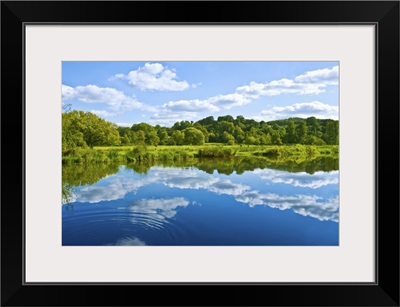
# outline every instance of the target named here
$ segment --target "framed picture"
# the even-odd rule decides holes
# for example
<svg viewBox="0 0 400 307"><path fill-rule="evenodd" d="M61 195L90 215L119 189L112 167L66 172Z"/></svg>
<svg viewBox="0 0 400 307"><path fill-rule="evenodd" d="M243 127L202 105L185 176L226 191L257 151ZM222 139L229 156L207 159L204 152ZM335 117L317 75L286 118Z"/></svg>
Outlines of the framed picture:
<svg viewBox="0 0 400 307"><path fill-rule="evenodd" d="M189 2L104 2L24 2L2 1L1 6L2 44L2 149L1 304L5 306L235 305L268 306L399 306L399 1L332 2L328 1ZM143 290L167 290L166 295L143 296Z"/></svg>

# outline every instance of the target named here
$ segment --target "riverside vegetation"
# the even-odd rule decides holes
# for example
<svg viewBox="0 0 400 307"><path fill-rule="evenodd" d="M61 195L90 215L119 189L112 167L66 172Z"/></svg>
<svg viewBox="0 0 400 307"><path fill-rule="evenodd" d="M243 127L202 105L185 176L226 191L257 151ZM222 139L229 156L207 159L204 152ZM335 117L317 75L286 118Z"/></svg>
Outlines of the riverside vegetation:
<svg viewBox="0 0 400 307"><path fill-rule="evenodd" d="M190 121L183 121L177 122L171 127L153 126L146 123L134 124L130 127L120 127L97 116L91 112L75 111L62 112L62 160L63 164L115 163L122 164L136 163L151 164L171 161L178 162L210 158L228 160L236 160L246 158L254 158L271 161L277 164L288 161L298 164L323 157L338 159L339 123L335 120L310 117L306 119L297 118L269 121L257 121L239 116L235 118L229 115L221 116L216 119L210 116L196 122Z"/></svg>

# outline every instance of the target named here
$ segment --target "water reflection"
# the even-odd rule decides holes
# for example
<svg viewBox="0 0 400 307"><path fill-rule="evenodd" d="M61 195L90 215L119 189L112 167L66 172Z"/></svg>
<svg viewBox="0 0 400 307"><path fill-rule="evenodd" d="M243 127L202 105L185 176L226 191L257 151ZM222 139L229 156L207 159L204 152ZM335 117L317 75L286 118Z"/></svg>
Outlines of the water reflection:
<svg viewBox="0 0 400 307"><path fill-rule="evenodd" d="M87 203L98 203L104 201L110 201L120 199L125 197L128 193L137 191L140 188L157 181L157 178L148 178L146 177L142 179L126 178L125 176L117 175L112 175L107 178L102 180L101 184L84 186L77 191L71 201ZM122 168L122 172L126 169Z"/></svg>
<svg viewBox="0 0 400 307"><path fill-rule="evenodd" d="M165 185L172 188L185 189L203 189L218 194L235 195L239 195L246 191L251 189L251 187L243 184L238 183L234 183L229 180L221 179L217 177L198 177L186 176L185 172L180 173L175 176L169 176L167 172L162 169L157 169L156 171L160 181Z"/></svg>
<svg viewBox="0 0 400 307"><path fill-rule="evenodd" d="M110 244L108 245L123 246L145 246L146 244L146 243L138 238L134 237L126 237L120 239L116 242L114 244Z"/></svg>
<svg viewBox="0 0 400 307"><path fill-rule="evenodd" d="M74 187L89 185L93 185L101 179L109 175L117 173L119 169L119 165L115 164L101 164L78 164L62 165L62 203L65 204L77 201L76 200L75 190Z"/></svg>
<svg viewBox="0 0 400 307"><path fill-rule="evenodd" d="M323 198L313 195L307 195L283 196L271 193L263 194L258 191L252 191L243 194L236 197L236 200L245 203L251 207L258 205L263 205L282 210L290 209L294 212L301 215L315 218L321 221L331 221L338 222L339 214L338 210L339 206L338 197L334 198L330 198L324 201Z"/></svg>
<svg viewBox="0 0 400 307"><path fill-rule="evenodd" d="M320 171L316 172L312 175L305 172L291 173L283 171L279 171L268 169L262 169L264 170L257 169L253 172L261 177L262 179L270 181L274 183L282 183L292 185L298 187L306 187L310 188L315 189L331 184L338 184L339 171L324 172Z"/></svg>
<svg viewBox="0 0 400 307"><path fill-rule="evenodd" d="M70 195L70 202L91 203L97 203L122 199L129 193L135 193L140 189L153 184L163 185L172 189L191 190L203 190L220 195L232 195L237 202L244 203L251 207L261 205L282 210L290 210L301 215L313 217L322 221L328 220L338 222L338 196L329 197L313 194L279 195L275 193L275 189L271 184L281 183L295 187L308 188L316 190L324 186L338 184L338 171L328 172L317 172L312 175L304 172L292 173L268 169L256 169L250 173L253 177L248 179L244 183L232 181L217 174L209 174L193 167L189 168L179 168L155 166L148 171L146 176L134 177L126 176L127 168L122 167L118 174L108 175L111 169L105 169L97 174L97 178L105 176L98 184L86 185L77 189L72 197ZM181 197L144 199L135 200L129 207L130 212L135 214L132 219L132 223L140 223L149 227L161 227L167 220L175 215L177 207L185 207L191 202ZM257 183L257 179L268 181L263 190L252 187L252 183ZM94 175L89 173L87 181L79 181L79 184L94 181ZM235 179L241 178L236 175Z"/></svg>
<svg viewBox="0 0 400 307"><path fill-rule="evenodd" d="M63 205L63 245L109 245L130 246L149 245L246 244L265 245L272 244L320 244L337 245L338 239L339 203L338 190L338 170L323 171L313 167L314 173L308 172L309 168L305 165L297 172L281 171L282 165L278 163L271 167L265 166L272 161L245 159L225 162L222 166L219 160L195 160L180 162L175 165L130 165L126 166L108 165L63 165L63 200L68 198L68 205Z"/></svg>
<svg viewBox="0 0 400 307"><path fill-rule="evenodd" d="M176 215L178 207L185 207L189 205L189 201L181 197L175 197L173 198L145 199L141 199L134 202L129 206L131 221L134 224L140 224L152 228L159 228L163 227L163 224L168 222L168 219L172 218Z"/></svg>

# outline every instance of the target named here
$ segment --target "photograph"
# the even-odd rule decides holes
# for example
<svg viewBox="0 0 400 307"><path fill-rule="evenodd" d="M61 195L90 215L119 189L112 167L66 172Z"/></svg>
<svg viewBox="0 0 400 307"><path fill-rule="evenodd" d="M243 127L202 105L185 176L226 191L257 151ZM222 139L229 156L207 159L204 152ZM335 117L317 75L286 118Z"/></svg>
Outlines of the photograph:
<svg viewBox="0 0 400 307"><path fill-rule="evenodd" d="M84 61L63 61L61 90L62 104L62 246L69 246L268 246L339 246L339 61L177 61L173 62L151 61L140 62Z"/></svg>
<svg viewBox="0 0 400 307"><path fill-rule="evenodd" d="M0 306L396 306L400 306L399 264L399 83L399 1L144 1L1 1L1 120L1 265Z"/></svg>

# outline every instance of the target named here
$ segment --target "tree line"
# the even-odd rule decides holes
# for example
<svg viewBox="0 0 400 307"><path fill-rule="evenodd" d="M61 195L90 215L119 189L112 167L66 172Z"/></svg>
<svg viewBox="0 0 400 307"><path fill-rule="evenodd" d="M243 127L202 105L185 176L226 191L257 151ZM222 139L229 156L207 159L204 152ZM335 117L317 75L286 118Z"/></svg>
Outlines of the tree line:
<svg viewBox="0 0 400 307"><path fill-rule="evenodd" d="M109 146L122 145L202 145L206 143L222 143L230 145L236 144L257 145L276 145L295 144L318 145L337 145L339 141L339 121L330 119L319 119L311 117L305 119L299 118L292 118L269 121L258 121L240 116L234 118L230 115L219 116L216 120L212 115L195 122L185 120L177 122L171 127L165 127L158 125L153 126L147 123L140 123L134 124L130 127L120 127L97 116L90 112L73 110L62 113L62 135L63 153L75 147Z"/></svg>

